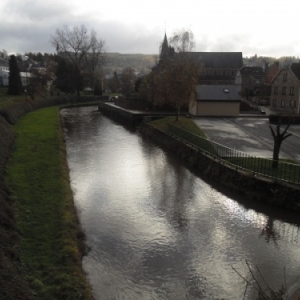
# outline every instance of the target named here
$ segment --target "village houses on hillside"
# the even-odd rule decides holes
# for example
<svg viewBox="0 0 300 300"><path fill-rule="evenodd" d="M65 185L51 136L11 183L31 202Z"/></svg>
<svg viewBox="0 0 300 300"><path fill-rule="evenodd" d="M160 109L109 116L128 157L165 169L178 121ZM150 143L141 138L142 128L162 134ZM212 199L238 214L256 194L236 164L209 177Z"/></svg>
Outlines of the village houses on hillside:
<svg viewBox="0 0 300 300"><path fill-rule="evenodd" d="M8 86L9 84L9 57L6 52L7 51L0 51L0 87L3 86ZM27 86L30 81L31 73L29 72L20 72L20 75L22 83L23 86Z"/></svg>

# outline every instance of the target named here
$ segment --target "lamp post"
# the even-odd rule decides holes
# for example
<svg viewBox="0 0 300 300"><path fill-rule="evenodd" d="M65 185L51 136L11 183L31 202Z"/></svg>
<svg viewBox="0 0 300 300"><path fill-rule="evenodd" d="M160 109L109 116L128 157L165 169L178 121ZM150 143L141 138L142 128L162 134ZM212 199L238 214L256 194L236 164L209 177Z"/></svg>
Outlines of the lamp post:
<svg viewBox="0 0 300 300"><path fill-rule="evenodd" d="M50 96L50 89L52 84L52 80L48 80L47 83L47 100Z"/></svg>

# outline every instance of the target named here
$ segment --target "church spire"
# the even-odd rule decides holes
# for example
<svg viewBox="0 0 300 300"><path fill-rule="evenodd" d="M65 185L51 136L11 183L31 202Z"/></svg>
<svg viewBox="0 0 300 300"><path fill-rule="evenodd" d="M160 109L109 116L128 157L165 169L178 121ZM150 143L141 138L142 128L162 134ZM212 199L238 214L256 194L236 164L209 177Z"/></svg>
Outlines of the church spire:
<svg viewBox="0 0 300 300"><path fill-rule="evenodd" d="M161 48L160 56L160 60L162 60L168 58L169 54L169 48L166 32L165 33L165 34L163 42Z"/></svg>

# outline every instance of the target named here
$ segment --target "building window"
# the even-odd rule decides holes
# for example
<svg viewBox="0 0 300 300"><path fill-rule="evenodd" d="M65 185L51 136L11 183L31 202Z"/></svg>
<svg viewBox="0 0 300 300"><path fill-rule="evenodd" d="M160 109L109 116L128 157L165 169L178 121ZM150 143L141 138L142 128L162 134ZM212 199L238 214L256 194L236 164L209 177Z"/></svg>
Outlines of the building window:
<svg viewBox="0 0 300 300"><path fill-rule="evenodd" d="M276 85L274 88L274 95L277 95L278 93L278 87Z"/></svg>
<svg viewBox="0 0 300 300"><path fill-rule="evenodd" d="M273 99L273 107L277 107L277 100L275 99Z"/></svg>
<svg viewBox="0 0 300 300"><path fill-rule="evenodd" d="M291 86L290 89L290 95L294 95L294 86Z"/></svg>
<svg viewBox="0 0 300 300"><path fill-rule="evenodd" d="M283 76L283 82L286 82L287 80L287 73L284 73Z"/></svg>
<svg viewBox="0 0 300 300"><path fill-rule="evenodd" d="M282 95L286 95L286 87L282 87Z"/></svg>
<svg viewBox="0 0 300 300"><path fill-rule="evenodd" d="M283 98L281 101L281 108L284 108L285 106L285 100Z"/></svg>

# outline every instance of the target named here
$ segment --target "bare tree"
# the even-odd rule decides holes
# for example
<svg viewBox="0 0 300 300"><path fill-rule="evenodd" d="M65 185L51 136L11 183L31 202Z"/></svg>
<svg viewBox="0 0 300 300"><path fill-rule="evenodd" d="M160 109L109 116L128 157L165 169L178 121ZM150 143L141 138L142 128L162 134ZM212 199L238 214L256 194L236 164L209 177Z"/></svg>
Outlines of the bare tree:
<svg viewBox="0 0 300 300"><path fill-rule="evenodd" d="M104 54L104 50L105 42L96 38L96 34L93 30L92 32L91 39L91 46L89 51L85 56L85 66L88 72L90 80L90 86L93 90L94 88L95 82L96 72L98 68L103 67L105 59Z"/></svg>
<svg viewBox="0 0 300 300"><path fill-rule="evenodd" d="M134 69L130 67L126 67L128 68L124 68L122 74L121 79L122 77L122 93L127 97L129 97L134 90L135 80L136 82L136 77L134 71Z"/></svg>
<svg viewBox="0 0 300 300"><path fill-rule="evenodd" d="M177 112L176 117L176 121L178 121L180 111L183 106L187 106L190 102L196 95L196 88L198 79L201 72L201 65L200 61L196 61L191 57L190 53L178 53L173 60L168 63L166 70L164 74L165 80L165 86L167 89L168 98L168 102L175 108Z"/></svg>
<svg viewBox="0 0 300 300"><path fill-rule="evenodd" d="M73 71L74 73L75 87L78 96L80 92L81 71L86 68L90 71L94 72L96 68L99 63L103 53L104 42L97 39L95 31L93 29L89 34L87 29L83 24L79 27L75 27L71 28L65 25L62 29L56 29L55 34L51 37L51 41L53 45L56 49L57 53L72 64L74 69ZM91 52L91 55L88 53Z"/></svg>
<svg viewBox="0 0 300 300"><path fill-rule="evenodd" d="M179 31L174 33L172 36L169 40L169 45L174 48L175 52L192 52L195 47L194 33L190 30L182 29Z"/></svg>
<svg viewBox="0 0 300 300"><path fill-rule="evenodd" d="M175 55L167 56L168 55L162 56L157 66L144 80L141 86L141 90L146 97L155 105L162 106L167 103L176 109L176 121L179 117L181 108L187 106L196 93L196 87L199 76L202 71L201 61L192 56L190 52L195 47L194 37L191 31L182 29L180 32L174 34L169 40L170 48L164 39L164 49L175 49Z"/></svg>
<svg viewBox="0 0 300 300"><path fill-rule="evenodd" d="M152 71L153 72L151 72L145 76L143 78L139 88L140 97L155 105L157 104L156 102L159 92L159 84L158 79L159 79L156 73Z"/></svg>
<svg viewBox="0 0 300 300"><path fill-rule="evenodd" d="M281 145L283 141L284 140L292 135L291 133L287 133L287 131L290 126L291 122L289 121L285 129L281 133L281 121L279 121L276 126L277 127L273 127L272 125L269 126L271 131L272 136L274 141L273 154L273 159L272 166L273 168L277 168L278 166L279 156Z"/></svg>

